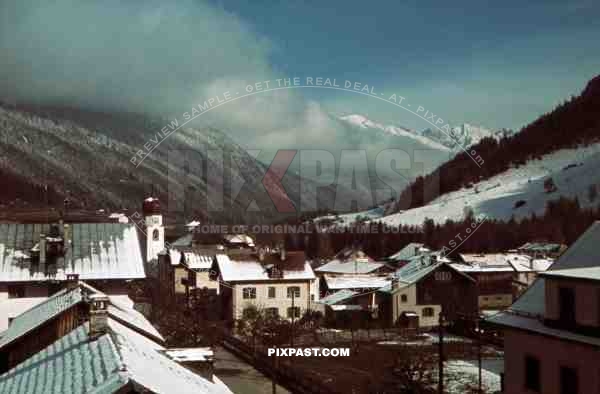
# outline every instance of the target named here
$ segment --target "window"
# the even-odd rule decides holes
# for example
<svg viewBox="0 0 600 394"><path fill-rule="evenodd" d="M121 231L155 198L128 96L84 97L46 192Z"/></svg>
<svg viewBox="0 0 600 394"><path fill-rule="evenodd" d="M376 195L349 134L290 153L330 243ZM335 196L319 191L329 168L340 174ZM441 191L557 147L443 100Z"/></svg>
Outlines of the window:
<svg viewBox="0 0 600 394"><path fill-rule="evenodd" d="M268 298L275 298L276 296L276 288L274 287L268 287Z"/></svg>
<svg viewBox="0 0 600 394"><path fill-rule="evenodd" d="M577 370L573 368L567 367L560 367L560 394L578 394L578 377Z"/></svg>
<svg viewBox="0 0 600 394"><path fill-rule="evenodd" d="M8 297L11 298L21 298L25 297L25 289L24 285L9 285L8 288Z"/></svg>
<svg viewBox="0 0 600 394"><path fill-rule="evenodd" d="M265 308L265 315L268 317L275 318L279 316L279 312L278 308L275 307Z"/></svg>
<svg viewBox="0 0 600 394"><path fill-rule="evenodd" d="M538 359L532 356L525 356L525 388L532 391L539 392L541 391L540 372L540 363Z"/></svg>
<svg viewBox="0 0 600 394"><path fill-rule="evenodd" d="M292 298L292 297L296 298L300 297L300 287L298 286L292 286L287 288L287 296L288 298Z"/></svg>
<svg viewBox="0 0 600 394"><path fill-rule="evenodd" d="M152 235L153 241L158 241L159 239L159 233L158 229L154 229Z"/></svg>
<svg viewBox="0 0 600 394"><path fill-rule="evenodd" d="M287 317L290 318L299 318L300 316L300 308L298 307L291 307L287 308Z"/></svg>
<svg viewBox="0 0 600 394"><path fill-rule="evenodd" d="M256 317L257 312L256 308L251 307L243 309L242 315L243 319L252 319Z"/></svg>
<svg viewBox="0 0 600 394"><path fill-rule="evenodd" d="M407 296L406 294L402 294L401 297L401 301L402 303L406 303L407 301Z"/></svg>
<svg viewBox="0 0 600 394"><path fill-rule="evenodd" d="M575 327L575 294L574 289L565 287L561 287L559 290L559 320L564 326L571 327Z"/></svg>
<svg viewBox="0 0 600 394"><path fill-rule="evenodd" d="M425 317L433 317L434 315L434 309L430 307L425 307L427 308L423 308L422 312L422 316Z"/></svg>
<svg viewBox="0 0 600 394"><path fill-rule="evenodd" d="M247 288L243 288L243 299L255 299L256 297L256 288L254 287L245 287Z"/></svg>

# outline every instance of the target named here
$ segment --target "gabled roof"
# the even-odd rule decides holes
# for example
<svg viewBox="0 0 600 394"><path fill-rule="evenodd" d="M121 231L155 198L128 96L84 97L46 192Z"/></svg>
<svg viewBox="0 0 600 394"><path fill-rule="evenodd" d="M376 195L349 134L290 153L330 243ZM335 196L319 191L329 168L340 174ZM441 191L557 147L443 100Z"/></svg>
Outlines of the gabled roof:
<svg viewBox="0 0 600 394"><path fill-rule="evenodd" d="M600 238L600 221L596 221L577 240L573 245L562 254L552 266L550 270L564 269L569 268L577 268L592 267L600 265L600 250L599 246Z"/></svg>
<svg viewBox="0 0 600 394"><path fill-rule="evenodd" d="M249 254L229 257L228 255L220 254L216 256L216 261L223 281L229 282L234 281L255 281L272 280L276 278L269 278L267 266L260 262L257 256ZM287 253L290 259L294 259L294 263L289 267L284 264L280 264L277 268L281 276L276 280L311 280L315 278L314 273L308 261L304 260L302 264L297 263L297 257L292 257L291 253Z"/></svg>
<svg viewBox="0 0 600 394"><path fill-rule="evenodd" d="M3 336L0 340L0 349L16 340L55 317L64 311L80 303L84 299L80 286L73 289L64 289L55 294L44 301L15 318L11 323Z"/></svg>
<svg viewBox="0 0 600 394"><path fill-rule="evenodd" d="M424 253L430 250L424 247L424 244L420 243L409 243L400 250L394 254L388 257L387 259L392 260L406 260L419 254L422 252Z"/></svg>
<svg viewBox="0 0 600 394"><path fill-rule="evenodd" d="M0 349L5 346L26 335L33 330L59 315L69 309L84 301L87 295L96 294L104 294L93 287L83 282L79 282L77 286L71 289L66 288L45 299L26 311L14 318L6 331L0 340ZM110 303L108 307L108 311L109 315L129 326L151 337L156 340L165 341L162 336L142 314L134 309L119 296L109 296ZM13 300L6 300L7 304Z"/></svg>
<svg viewBox="0 0 600 394"><path fill-rule="evenodd" d="M22 393L39 394L51 393L62 394L90 392L103 393L113 393L127 384L128 380L120 371L120 362L118 352L108 333L91 342L88 336L88 325L84 324L59 339L51 345L29 358L4 374L0 376L0 392L7 394L18 394Z"/></svg>
<svg viewBox="0 0 600 394"><path fill-rule="evenodd" d="M595 267L590 267L554 270L540 273L541 276L546 277L565 278L582 279L600 281L600 261L599 265Z"/></svg>
<svg viewBox="0 0 600 394"><path fill-rule="evenodd" d="M139 391L147 391L157 393L172 393L176 387L177 393L188 394L223 394L232 392L214 375L213 382L209 381L187 369L163 354L166 349L140 334L109 318L108 323L109 332L94 339L90 338L88 324L81 325L49 346L7 372L0 376L0 390L3 394L38 393L66 394L73 393L114 393L128 385Z"/></svg>
<svg viewBox="0 0 600 394"><path fill-rule="evenodd" d="M113 223L75 223L69 224L69 235L65 243L66 252L64 256L56 259L55 272L46 272L39 269L39 264L32 264L30 257L30 250L39 243L40 234L50 234L50 224L5 224L0 224L0 282L29 281L64 280L68 274L78 274L81 280L117 279L126 279L145 278L145 271L137 232L135 224ZM50 266L50 261L46 261L46 268Z"/></svg>
<svg viewBox="0 0 600 394"><path fill-rule="evenodd" d="M551 328L543 324L543 318L545 310L545 277L551 277L556 278L576 275L581 278L585 277L596 278L600 267L600 252L597 246L600 241L600 222L596 221L579 238L546 272L541 274L534 282L513 304L508 310L488 319L490 322L510 327L537 332L565 339L596 345L600 345L600 339L573 333L567 330Z"/></svg>
<svg viewBox="0 0 600 394"><path fill-rule="evenodd" d="M538 242L528 242L518 248L518 250L522 251L531 252L552 253L559 252L564 245L556 243Z"/></svg>

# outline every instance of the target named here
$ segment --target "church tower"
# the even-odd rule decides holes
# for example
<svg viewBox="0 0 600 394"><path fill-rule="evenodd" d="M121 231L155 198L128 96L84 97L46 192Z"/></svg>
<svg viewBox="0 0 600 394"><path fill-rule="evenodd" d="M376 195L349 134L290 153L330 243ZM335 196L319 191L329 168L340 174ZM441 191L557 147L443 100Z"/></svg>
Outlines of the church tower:
<svg viewBox="0 0 600 394"><path fill-rule="evenodd" d="M149 197L144 200L143 207L143 211L146 235L146 260L148 263L158 259L158 255L165 247L165 234L161 210L160 201L154 197Z"/></svg>

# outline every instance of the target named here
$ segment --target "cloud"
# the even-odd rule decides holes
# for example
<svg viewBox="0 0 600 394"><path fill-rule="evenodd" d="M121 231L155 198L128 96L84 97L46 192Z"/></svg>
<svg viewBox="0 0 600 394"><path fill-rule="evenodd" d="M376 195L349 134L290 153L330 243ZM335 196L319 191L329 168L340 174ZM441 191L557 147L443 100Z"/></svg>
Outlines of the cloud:
<svg viewBox="0 0 600 394"><path fill-rule="evenodd" d="M273 70L268 60L274 46L269 39L256 33L251 26L232 13L202 1L180 1L175 4L157 0L124 2L113 0L98 2L27 0L20 1L0 0L0 98L37 104L64 105L112 111L125 111L174 116L179 116L210 97L243 90L246 85L282 77ZM225 130L244 145L262 146L275 143L282 147L310 146L323 138L323 132L331 128L327 115L317 103L306 101L294 91L283 90L255 95L232 102L199 118L193 125L206 124Z"/></svg>
<svg viewBox="0 0 600 394"><path fill-rule="evenodd" d="M185 106L195 101L199 92L216 80L254 78L271 73L268 58L271 48L269 40L253 32L250 26L231 13L202 2L186 1L170 4L157 0L123 2L111 0L96 2L25 0L17 2L4 0L0 6L0 88L4 95L17 100L44 103L78 105L113 110L160 113L178 112Z"/></svg>

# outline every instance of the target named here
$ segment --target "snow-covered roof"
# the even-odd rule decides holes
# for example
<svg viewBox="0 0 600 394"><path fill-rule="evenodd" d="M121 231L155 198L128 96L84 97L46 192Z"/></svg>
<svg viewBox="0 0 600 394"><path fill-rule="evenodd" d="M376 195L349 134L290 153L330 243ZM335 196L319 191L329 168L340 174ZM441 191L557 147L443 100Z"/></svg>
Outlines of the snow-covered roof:
<svg viewBox="0 0 600 394"><path fill-rule="evenodd" d="M51 393L55 394L91 392L98 393L114 393L123 390L147 391L157 393L171 393L175 387L178 393L189 394L223 394L232 392L215 375L212 382L180 365L163 353L165 348L109 317L108 322L109 332L94 339L89 336L89 324L83 324L4 374L0 376L0 392L8 394L26 393ZM65 375L65 366L69 367L69 374Z"/></svg>
<svg viewBox="0 0 600 394"><path fill-rule="evenodd" d="M349 259L341 260L336 258L315 269L316 272L325 273L352 274L363 274L370 273L384 266L386 264L375 262L367 256L354 259Z"/></svg>
<svg viewBox="0 0 600 394"><path fill-rule="evenodd" d="M69 235L65 243L65 255L56 259L55 272L47 272L51 261L46 261L46 271L39 270L39 265L34 265L31 260L23 257L40 241L40 234L50 234L50 224L0 224L0 282L66 280L67 274L78 274L81 280L119 279L126 279L145 278L145 274L140 245L136 228L134 224L113 223L71 223L69 227Z"/></svg>
<svg viewBox="0 0 600 394"><path fill-rule="evenodd" d="M178 394L218 393L232 393L215 375L212 382L194 373L176 362L163 353L166 349L147 338L109 318L109 326L114 334L114 344L120 354L121 370L124 370L124 375L136 385L155 393L172 393L175 387Z"/></svg>
<svg viewBox="0 0 600 394"><path fill-rule="evenodd" d="M250 236L243 234L225 234L224 239L228 242L232 244L242 244L250 246L254 246L254 241Z"/></svg>
<svg viewBox="0 0 600 394"><path fill-rule="evenodd" d="M419 254L424 253L428 253L429 249L424 247L424 244L420 243L409 243L400 250L394 254L388 257L389 260L406 260Z"/></svg>
<svg viewBox="0 0 600 394"><path fill-rule="evenodd" d="M337 305L329 305L329 309L330 308L334 311L359 311L364 309L364 307L360 305L356 305L352 304L348 305L341 305L335 304Z"/></svg>
<svg viewBox="0 0 600 394"><path fill-rule="evenodd" d="M31 304L31 308L23 311L15 317L0 340L0 348L22 337L67 310L84 301L87 296L106 294L83 282L78 282L76 287L63 289L49 297L39 299L35 298L25 304ZM109 296L108 314L129 326L160 341L165 341L162 336L142 314L133 308L133 302L126 296ZM19 298L2 301L1 305L8 305L15 304L20 307Z"/></svg>
<svg viewBox="0 0 600 394"><path fill-rule="evenodd" d="M374 289L383 287L391 283L391 279L388 277L368 275L351 275L337 276L323 275L328 288L332 290L343 289L365 289L370 288Z"/></svg>
<svg viewBox="0 0 600 394"><path fill-rule="evenodd" d="M164 338L142 313L134 309L132 300L131 305L118 296L109 296L110 303L108 306L108 311L109 315L127 325L136 329L158 341L163 342L166 340Z"/></svg>
<svg viewBox="0 0 600 394"><path fill-rule="evenodd" d="M5 299L0 302L0 331L7 330L8 326L8 320L13 319L28 310L39 304L47 299L49 297L29 297L27 298L15 298Z"/></svg>
<svg viewBox="0 0 600 394"><path fill-rule="evenodd" d="M194 220L190 222L185 225L187 227L196 227L200 225L202 223L198 222L200 221Z"/></svg>
<svg viewBox="0 0 600 394"><path fill-rule="evenodd" d="M555 278L568 278L579 279L596 280L600 280L600 265L595 267L576 268L570 269L561 269L544 272L540 274L541 276Z"/></svg>
<svg viewBox="0 0 600 394"><path fill-rule="evenodd" d="M287 252L287 260L276 266L278 273L282 276L275 278L269 277L268 270L265 263L260 261L257 256L249 254L230 257L224 254L220 254L216 255L216 260L222 280L228 282L232 281L281 280L311 280L315 278L314 273L308 261L305 260L303 253L297 253ZM292 259L297 260L292 263Z"/></svg>
<svg viewBox="0 0 600 394"><path fill-rule="evenodd" d="M600 263L600 248L598 247L600 242L600 221L596 221L579 237L575 243L560 256L552 266L551 270L571 268L581 268L598 266Z"/></svg>
<svg viewBox="0 0 600 394"><path fill-rule="evenodd" d="M206 270L211 268L213 261L213 256L204 254L200 254L193 252L184 252L184 261L187 267L193 270L198 269Z"/></svg>
<svg viewBox="0 0 600 394"><path fill-rule="evenodd" d="M214 354L213 350L209 347L200 347L196 348L169 348L164 351L167 356L175 361L180 362L212 361Z"/></svg>
<svg viewBox="0 0 600 394"><path fill-rule="evenodd" d="M550 327L544 324L543 319L520 315L506 311L505 312L501 312L487 319L489 322L509 327L531 331L546 335L579 342L600 347L600 338L578 334L574 332Z"/></svg>
<svg viewBox="0 0 600 394"><path fill-rule="evenodd" d="M66 310L76 305L83 300L83 296L80 286L73 289L63 289L15 318L11 323L1 339L0 340L0 349L25 335Z"/></svg>
<svg viewBox="0 0 600 394"><path fill-rule="evenodd" d="M558 243L536 242L528 242L518 248L518 250L526 252L554 253L559 252L563 245Z"/></svg>

